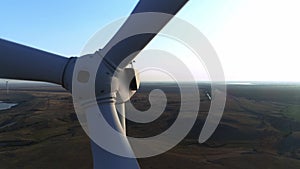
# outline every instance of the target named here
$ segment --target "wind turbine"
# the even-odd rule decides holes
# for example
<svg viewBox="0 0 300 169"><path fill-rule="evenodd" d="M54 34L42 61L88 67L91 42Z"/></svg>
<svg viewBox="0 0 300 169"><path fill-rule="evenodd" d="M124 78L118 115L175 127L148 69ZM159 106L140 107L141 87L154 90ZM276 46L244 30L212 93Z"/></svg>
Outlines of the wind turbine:
<svg viewBox="0 0 300 169"><path fill-rule="evenodd" d="M7 79L6 84L6 94L9 94L9 81Z"/></svg>
<svg viewBox="0 0 300 169"><path fill-rule="evenodd" d="M126 134L124 102L130 98L121 99L123 102L117 104L116 102L119 98L115 94L118 89L112 90L111 85L113 78L120 81L120 83L127 83L115 76L115 71L122 72L128 77L134 75L133 80L130 79L130 96L139 88L139 81L134 69L125 67L131 63L136 56L160 31L172 18L189 0L140 0L131 14L119 30L103 49L88 56L98 56L100 52L105 63L100 65L98 71L96 78L96 85L102 86L97 88L95 92L101 99L98 103L98 105L109 124L116 130L124 134L117 142L119 147L132 152L130 145L125 136ZM72 81L75 62L80 58L68 58L4 40L0 40L0 78L49 82L61 85L72 93ZM119 156L106 151L92 141L91 142L95 169L106 168L116 169L121 168L135 169L140 168L136 159ZM143 34L139 34L135 36L129 37L119 42L119 40L134 30L138 31L142 23L132 15L146 12L155 12L168 14L168 17L158 17L149 21L150 28L152 33ZM81 71L78 75L78 80L84 82L88 76L87 72ZM92 109L87 109L87 114L91 113ZM92 124L92 120L87 122ZM116 106L119 112L117 114ZM110 69L110 73L106 72Z"/></svg>

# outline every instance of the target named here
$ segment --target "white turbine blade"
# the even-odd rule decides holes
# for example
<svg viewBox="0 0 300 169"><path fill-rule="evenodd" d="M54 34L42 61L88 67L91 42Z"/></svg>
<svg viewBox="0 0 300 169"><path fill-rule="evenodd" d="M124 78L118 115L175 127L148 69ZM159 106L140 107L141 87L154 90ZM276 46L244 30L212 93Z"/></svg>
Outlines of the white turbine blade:
<svg viewBox="0 0 300 169"><path fill-rule="evenodd" d="M122 26L112 39L108 43L101 51L103 56L110 61L114 65L119 66L119 68L123 68L127 66L142 49L153 39L181 8L185 5L188 0L141 0L137 5L132 14ZM153 12L169 14L170 15L161 15L157 17L153 16L145 15L145 17L136 17L136 13L143 13L145 12ZM144 30L144 28L148 29L147 32L152 32L150 33L139 34L139 31ZM124 63L123 61L127 58ZM136 53L133 55L131 54ZM119 64L122 63L122 65Z"/></svg>
<svg viewBox="0 0 300 169"><path fill-rule="evenodd" d="M97 141L104 142L108 142L114 146L118 150L126 154L130 154L132 157L133 152L129 143L127 139L118 117L118 114L114 105L114 103L102 103L104 104L99 104L99 108L97 105L89 107L84 110L87 117L87 121L89 134L92 138L91 144L94 162L94 169L140 169L139 164L135 158L129 158L116 155L109 152L105 150L97 144L96 145ZM109 129L100 127L104 125L99 124L99 115L97 109L100 109L102 114L113 129L121 133L120 135L116 135L112 136Z"/></svg>
<svg viewBox="0 0 300 169"><path fill-rule="evenodd" d="M0 65L0 78L11 79L26 80L41 81L54 83L58 84L62 84L63 80L63 74L65 67L68 62L68 58L63 57L43 51L11 42L4 40L0 39L0 56L1 60Z"/></svg>
<svg viewBox="0 0 300 169"><path fill-rule="evenodd" d="M139 165L136 159L123 157L110 153L100 147L91 140L91 145L93 156L93 161L94 169L140 169Z"/></svg>

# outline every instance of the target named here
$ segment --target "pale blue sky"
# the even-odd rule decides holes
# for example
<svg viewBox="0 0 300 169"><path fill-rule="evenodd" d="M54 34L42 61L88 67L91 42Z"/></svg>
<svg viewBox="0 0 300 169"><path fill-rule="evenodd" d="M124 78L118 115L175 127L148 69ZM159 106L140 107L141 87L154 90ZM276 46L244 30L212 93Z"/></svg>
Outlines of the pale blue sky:
<svg viewBox="0 0 300 169"><path fill-rule="evenodd" d="M195 26L207 37L214 47L217 52L224 67L226 79L231 80L292 81L300 81L298 74L299 71L298 66L300 55L298 47L300 36L299 15L300 2L296 0L190 0L186 6L179 12L178 17L185 19ZM16 0L2 0L0 3L0 38L2 38L66 56L79 55L83 47L92 35L100 29L111 22L121 17L128 16L138 1L136 0L111 0L107 1L101 0L82 1L76 0L53 0L49 1L29 0L24 1ZM201 69L197 70L200 66L191 65L192 69L199 75L199 80L203 78ZM140 63L136 63L141 67L148 65L140 59Z"/></svg>
<svg viewBox="0 0 300 169"><path fill-rule="evenodd" d="M128 0L124 1L116 0L92 0L88 1L78 0L53 0L49 1L29 0L24 1L14 0L4 0L0 2L0 18L1 22L0 33L0 37L40 48L49 51L69 56L70 55L78 55L83 46L90 37L100 28L114 20L120 17L127 16L134 7L138 0Z"/></svg>

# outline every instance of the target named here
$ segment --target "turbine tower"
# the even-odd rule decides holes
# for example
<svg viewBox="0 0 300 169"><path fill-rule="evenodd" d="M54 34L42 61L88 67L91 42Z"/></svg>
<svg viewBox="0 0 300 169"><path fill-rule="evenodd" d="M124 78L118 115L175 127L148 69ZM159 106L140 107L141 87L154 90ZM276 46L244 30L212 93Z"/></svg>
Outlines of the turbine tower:
<svg viewBox="0 0 300 169"><path fill-rule="evenodd" d="M126 138L125 113L124 102L128 100L129 98L117 98L118 89L111 90L111 84L118 80L121 83L128 83L127 82L115 76L115 72L122 72L126 75L134 75L133 80L130 79L130 87L128 92L130 97L139 87L139 80L133 68L125 68L130 64L140 51L142 51L145 47L161 30L172 18L189 0L140 0L127 20L104 48L93 54L87 56L68 58L43 51L4 40L0 40L0 78L49 82L61 85L70 92L72 93L72 82L74 67L77 60L86 57L98 57L100 53L104 61L98 68L95 85L100 87L96 88L96 92L97 98L101 98L98 105L109 124L116 130L124 134L117 142L119 147L131 151L131 147ZM92 141L91 141L94 165L94 169L125 169L136 169L140 168L136 159L119 156L111 153L105 150ZM148 12L165 13L167 17L158 17L147 21L151 33L138 34L139 28L144 26L145 22L137 19L132 15L143 13L150 13ZM86 81L87 72L81 71L78 75L78 80ZM133 31L136 31L136 35L124 39L129 34ZM87 114L91 114L94 109L87 109ZM116 103L118 99L123 102ZM88 123L92 124L92 119Z"/></svg>
<svg viewBox="0 0 300 169"><path fill-rule="evenodd" d="M9 94L9 81L7 79L6 84L6 94Z"/></svg>

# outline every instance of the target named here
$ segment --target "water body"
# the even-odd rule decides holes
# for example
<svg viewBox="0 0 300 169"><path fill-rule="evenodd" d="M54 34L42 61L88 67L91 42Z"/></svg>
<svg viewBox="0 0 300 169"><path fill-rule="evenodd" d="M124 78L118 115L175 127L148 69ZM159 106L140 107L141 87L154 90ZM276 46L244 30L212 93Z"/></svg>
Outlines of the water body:
<svg viewBox="0 0 300 169"><path fill-rule="evenodd" d="M14 103L7 103L0 101L0 112L2 110L6 110L12 108L12 107L18 105Z"/></svg>
<svg viewBox="0 0 300 169"><path fill-rule="evenodd" d="M256 85L254 83L248 82L230 82L225 84L232 85Z"/></svg>

